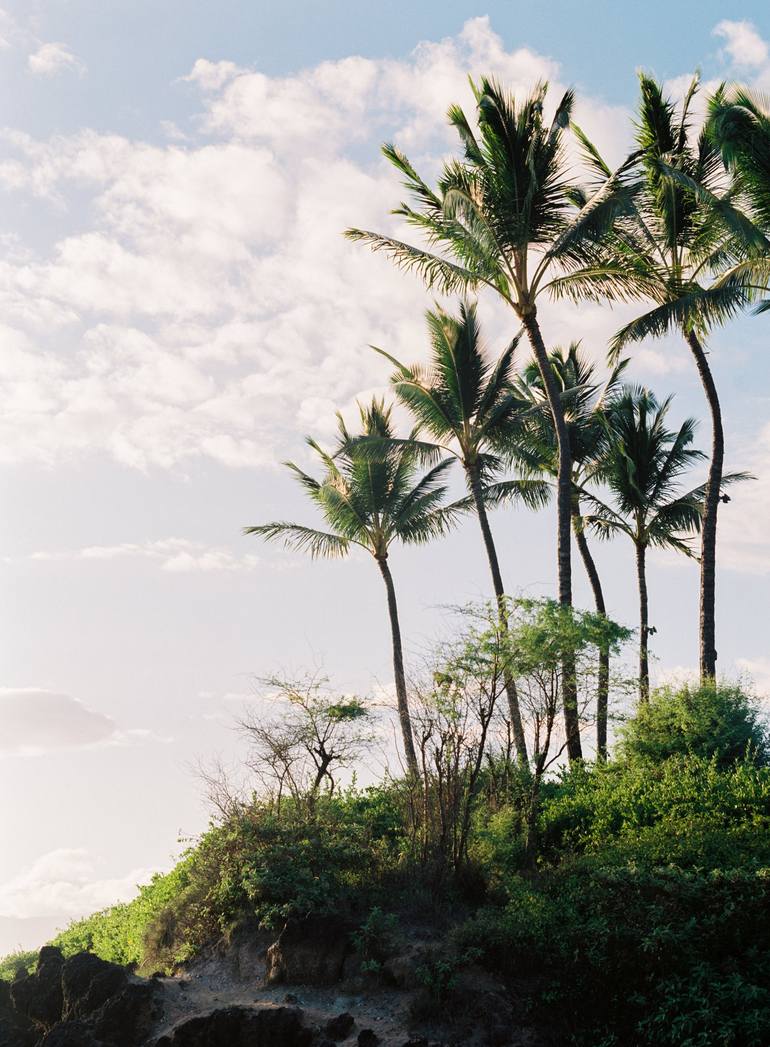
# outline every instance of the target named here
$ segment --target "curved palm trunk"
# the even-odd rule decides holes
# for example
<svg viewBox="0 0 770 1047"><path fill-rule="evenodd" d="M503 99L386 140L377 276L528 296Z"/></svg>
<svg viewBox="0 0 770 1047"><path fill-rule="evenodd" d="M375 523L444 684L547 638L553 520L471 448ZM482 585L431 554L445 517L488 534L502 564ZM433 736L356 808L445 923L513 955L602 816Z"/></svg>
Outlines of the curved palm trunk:
<svg viewBox="0 0 770 1047"><path fill-rule="evenodd" d="M470 467L466 467L466 472L473 497L489 563L498 608L500 627L503 632L507 634L508 624L504 588L495 546L492 536L478 472ZM526 741L515 682L512 678L506 675L505 684L517 757L521 764L527 764L528 760Z"/></svg>
<svg viewBox="0 0 770 1047"><path fill-rule="evenodd" d="M717 516L721 489L724 454L724 437L719 399L705 352L696 334L690 331L686 337L693 354L710 409L712 424L712 453L707 482L704 503L701 544L700 621L699 635L701 681L715 677L717 655L715 644L715 591Z"/></svg>
<svg viewBox="0 0 770 1047"><path fill-rule="evenodd" d="M607 751L608 700L609 690L609 647L603 646L599 652L599 663L597 687L597 759L606 761ZM583 529L579 524L580 517L579 502L574 505L573 527L577 544L593 593L597 613L606 617L606 608L600 578Z"/></svg>
<svg viewBox="0 0 770 1047"><path fill-rule="evenodd" d="M387 562L387 556L377 557L376 559L386 586L392 638L394 677L396 688L398 710L408 774L416 776L418 772L418 766L413 737L406 687L400 629L395 590L391 574Z"/></svg>
<svg viewBox="0 0 770 1047"><path fill-rule="evenodd" d="M648 617L648 598L646 576L646 547L640 543L636 543L637 574L638 578L640 615L640 640L639 673L640 702L647 703L649 696L648 638L649 634Z"/></svg>
<svg viewBox="0 0 770 1047"><path fill-rule="evenodd" d="M536 316L536 309L532 308L521 317L529 339L543 383L552 417L558 445L557 505L557 544L559 601L564 606L572 606L571 565L572 469L572 459L568 433L559 391L548 360L548 356ZM564 718L568 755L570 762L582 759L579 714L577 700L577 684L574 658L567 658L563 667L564 687Z"/></svg>

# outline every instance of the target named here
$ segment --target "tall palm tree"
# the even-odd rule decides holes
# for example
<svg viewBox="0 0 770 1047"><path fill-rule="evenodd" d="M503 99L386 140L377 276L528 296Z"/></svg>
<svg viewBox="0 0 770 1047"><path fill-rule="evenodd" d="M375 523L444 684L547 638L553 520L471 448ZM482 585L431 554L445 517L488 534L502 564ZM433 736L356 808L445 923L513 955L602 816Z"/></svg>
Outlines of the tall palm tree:
<svg viewBox="0 0 770 1047"><path fill-rule="evenodd" d="M638 290L654 302L654 307L622 328L611 341L611 354L617 354L630 343L676 330L684 337L695 363L709 407L712 425L712 450L705 494L701 537L700 622L700 669L703 680L716 673L715 610L717 515L720 500L724 462L724 435L720 403L704 342L711 330L751 303L757 296L757 279L766 278L768 239L738 206L737 187L726 180L720 155L704 130L695 138L691 132L691 105L700 85L696 76L678 110L652 78L642 73L637 129L640 162L634 209L628 222L616 224L607 243L618 262L627 264L629 280L638 280ZM607 168L592 145L582 139L600 179L606 177Z"/></svg>
<svg viewBox="0 0 770 1047"><path fill-rule="evenodd" d="M607 443L602 461L594 474L606 483L613 497L614 507L588 491L583 495L591 510L586 519L587 524L604 539L622 532L634 542L639 592L640 634L639 678L640 700L645 703L649 696L649 673L648 652L649 630L646 554L650 546L671 548L693 556L688 539L700 529L704 488L699 486L683 494L679 493L682 474L706 456L692 447L696 424L693 419L687 419L676 432L665 427L672 397L660 404L651 392L640 387L628 390L611 405L606 414Z"/></svg>
<svg viewBox="0 0 770 1047"><path fill-rule="evenodd" d="M538 302L543 293L580 295L605 293L622 295L628 269L599 252L601 238L628 204L628 189L621 174L608 176L588 200L568 179L563 135L570 121L574 98L570 90L562 97L550 124L543 118L547 85L541 84L520 104L496 82L484 77L478 86L472 84L476 100L477 133L459 105L450 107L447 119L459 134L464 156L445 163L435 191L422 179L408 159L393 144L382 147L385 155L404 176L404 183L413 203L402 203L395 212L419 232L426 246L412 245L392 237L359 229L349 229L346 235L390 256L400 268L416 270L428 285L447 293L486 286L502 298L524 326L543 379L559 447L557 552L559 598L562 604L572 604L570 534L571 498L569 442L559 393L551 371L538 318ZM581 749L574 672L566 672L565 715L569 758L580 759ZM583 273L591 272L593 280L580 281Z"/></svg>
<svg viewBox="0 0 770 1047"><path fill-rule="evenodd" d="M390 408L375 398L368 407L359 406L363 437L375 438L388 448L375 459L357 449L356 433L351 435L340 415L338 441L334 453L326 453L311 437L306 440L320 458L325 472L320 480L310 476L293 463L287 462L308 495L320 510L330 530L326 531L282 521L247 527L243 531L271 540L280 539L288 546L309 551L313 557L344 557L353 545L365 549L376 561L386 588L391 631L394 674L400 723L405 756L409 773L417 773L417 766L406 687L400 625L394 584L388 562L390 546L397 540L406 543L424 543L446 532L458 515L458 511L442 505L447 489L443 481L452 459L441 461L420 477L414 450L409 441L395 441Z"/></svg>
<svg viewBox="0 0 770 1047"><path fill-rule="evenodd" d="M752 208L752 215L765 231L770 230L770 102L765 98L744 88L736 88L730 92L721 86L710 100L706 133L721 156L726 167L738 177ZM770 306L770 302L764 302L757 311L766 311Z"/></svg>
<svg viewBox="0 0 770 1047"><path fill-rule="evenodd" d="M562 397L572 459L572 496L571 507L573 532L592 590L597 613L606 615L604 594L598 570L587 540L581 508L581 490L589 482L607 447L607 431L603 413L618 391L622 374L629 362L623 359L614 366L604 382L598 379L595 365L576 342L566 350L558 348L549 354L549 361ZM558 449L550 416L541 410L531 414L511 448L512 455L526 475L558 475ZM597 688L597 757L606 759L609 686L609 647L600 649ZM534 404L543 403L545 393L539 370L532 362L523 372L518 387L524 396Z"/></svg>
<svg viewBox="0 0 770 1047"><path fill-rule="evenodd" d="M520 413L529 406L512 389L513 362L517 339L510 343L495 364L491 361L483 345L475 305L462 302L457 318L438 308L426 314L432 349L429 365L409 367L378 349L396 368L391 380L396 395L414 416L421 434L428 434L435 442L428 443L423 439L414 444L422 454L448 453L462 464L472 505L479 521L499 611L501 627L507 629L505 590L496 549L488 519L487 502L516 497L532 507L544 505L548 495L547 486L538 480L494 481L502 465L498 452L511 438L512 430L520 426ZM523 764L527 759L526 740L514 680L509 678L505 680L517 756Z"/></svg>

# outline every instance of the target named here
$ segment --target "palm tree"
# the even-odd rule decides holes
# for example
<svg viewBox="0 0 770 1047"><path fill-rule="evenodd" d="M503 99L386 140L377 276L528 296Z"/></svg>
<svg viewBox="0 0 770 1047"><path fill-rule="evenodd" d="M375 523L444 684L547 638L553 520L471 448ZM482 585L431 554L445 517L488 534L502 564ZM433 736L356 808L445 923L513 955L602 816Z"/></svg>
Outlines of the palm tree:
<svg viewBox="0 0 770 1047"><path fill-rule="evenodd" d="M597 379L596 367L582 350L579 343L572 343L566 351L557 347L548 357L562 397L572 462L572 498L571 505L573 533L592 589L597 612L604 617L606 608L601 580L589 546L581 510L581 488L589 482L607 447L607 432L603 412L617 392L627 360L618 362L603 383ZM558 475L558 455L555 435L550 416L541 411L531 415L524 429L511 447L512 456L526 475ZM597 757L606 759L609 686L609 647L600 649L597 688ZM545 394L539 370L534 362L524 369L518 388L533 404L542 404Z"/></svg>
<svg viewBox="0 0 770 1047"><path fill-rule="evenodd" d="M429 367L407 367L390 355L378 350L397 367L391 380L396 395L413 415L421 433L429 434L434 442L419 441L414 444L421 454L448 454L459 460L464 471L471 503L479 521L503 630L508 627L505 591L496 549L488 519L487 502L516 497L532 507L544 505L548 494L546 485L534 479L493 482L502 465L498 453L520 421L519 415L528 405L514 393L511 383L516 339L508 346L494 365L483 347L475 305L462 302L459 317L451 316L438 307L426 314L432 349ZM523 763L527 762L527 747L514 680L505 680L517 757Z"/></svg>
<svg viewBox="0 0 770 1047"><path fill-rule="evenodd" d="M687 419L677 431L668 430L665 424L672 397L660 404L651 392L642 388L627 389L606 411L607 444L602 459L593 474L606 483L613 497L614 508L591 493L583 492L591 510L585 521L600 537L607 538L619 533L627 534L635 546L639 594L640 632L639 684L641 701L646 702L649 696L648 642L649 638L648 595L646 572L646 554L650 546L671 548L693 556L688 539L700 529L704 486L698 487L683 494L679 493L681 475L705 456L691 446L696 426L694 419Z"/></svg>
<svg viewBox="0 0 770 1047"><path fill-rule="evenodd" d="M712 426L712 449L705 493L701 542L700 617L699 637L701 678L712 678L716 673L715 608L717 513L720 502L724 461L724 436L720 404L704 341L712 327L723 323L757 297L757 280L767 275L767 254L770 244L760 230L737 206L737 186L726 182L720 156L704 130L694 141L690 131L690 108L700 83L694 78L678 112L655 81L642 73L637 129L640 163L634 210L629 221L617 223L606 241L618 264L627 264L629 280L638 280L638 290L654 301L654 307L622 328L611 341L611 358L631 342L677 330L683 335L694 359L710 411ZM581 139L601 180L609 170L586 138Z"/></svg>
<svg viewBox="0 0 770 1047"><path fill-rule="evenodd" d="M381 400L373 399L370 406L359 406L363 436L387 443L388 449L373 459L359 450L355 435L349 432L340 415L338 443L334 453L327 453L310 437L306 441L318 455L325 470L321 480L316 480L290 461L286 463L320 510L330 530L326 531L282 521L244 528L244 533L258 535L269 540L281 539L286 546L309 551L313 557L339 558L347 555L352 546L359 546L371 554L377 563L386 588L391 630L394 674L400 723L407 766L411 775L418 771L405 680L401 635L395 589L388 562L390 546L397 540L406 543L424 543L446 532L458 515L458 511L442 505L446 492L444 478L452 459L443 460L419 477L417 459L409 441L395 441L390 410Z"/></svg>
<svg viewBox="0 0 770 1047"><path fill-rule="evenodd" d="M770 230L770 107L767 100L743 88L737 88L729 93L721 86L710 100L706 132L714 147L719 150L725 166L739 178L742 188L750 202L754 219L765 230ZM766 311L770 306L770 302L764 302L757 311Z"/></svg>
<svg viewBox="0 0 770 1047"><path fill-rule="evenodd" d="M476 100L477 134L459 105L449 108L448 121L457 130L464 148L463 158L445 163L435 191L422 179L408 159L394 145L385 145L382 151L401 173L413 204L403 202L395 212L420 232L427 246L417 246L370 231L349 228L346 235L390 256L400 268L416 270L428 285L447 293L485 286L501 297L524 326L543 379L559 448L557 549L559 598L562 604L572 604L570 535L571 497L569 442L559 393L551 371L538 319L537 305L542 293L582 295L623 294L628 269L599 252L601 238L628 204L628 190L621 173L608 176L589 200L570 182L566 169L563 135L570 121L574 99L571 91L562 96L550 125L543 116L547 85L542 83L520 105L494 81L483 77L479 86L472 84ZM574 673L566 672L565 715L570 759L581 758L581 749ZM580 279L588 271L593 279Z"/></svg>

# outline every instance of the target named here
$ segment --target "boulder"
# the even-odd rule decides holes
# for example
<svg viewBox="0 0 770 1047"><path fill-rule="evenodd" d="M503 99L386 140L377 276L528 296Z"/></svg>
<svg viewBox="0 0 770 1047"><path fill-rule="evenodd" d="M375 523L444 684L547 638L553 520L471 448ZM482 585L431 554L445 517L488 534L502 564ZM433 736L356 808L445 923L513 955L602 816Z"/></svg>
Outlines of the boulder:
<svg viewBox="0 0 770 1047"><path fill-rule="evenodd" d="M40 1037L40 1028L22 1016L10 1013L0 1013L0 1047L35 1047Z"/></svg>
<svg viewBox="0 0 770 1047"><path fill-rule="evenodd" d="M10 992L11 1001L16 1012L46 1027L54 1025L62 1016L62 986L61 982L63 959L61 952L57 949L49 946L41 949L38 960L37 970L32 974L21 973L11 985Z"/></svg>
<svg viewBox="0 0 770 1047"><path fill-rule="evenodd" d="M353 1030L355 1023L353 1016L346 1012L344 1012L332 1018L326 1023L325 1030L325 1034L330 1040L338 1042L347 1039Z"/></svg>
<svg viewBox="0 0 770 1047"><path fill-rule="evenodd" d="M357 1038L358 1047L377 1047L380 1042L380 1039L372 1029L362 1029Z"/></svg>
<svg viewBox="0 0 770 1047"><path fill-rule="evenodd" d="M154 1021L158 1016L158 1007L154 983L130 981L117 995L111 997L96 1011L88 1019L88 1024L98 1040L102 1040L119 1047L134 1047L145 1040Z"/></svg>
<svg viewBox="0 0 770 1047"><path fill-rule="evenodd" d="M93 954L83 952L69 958L64 962L61 972L61 985L63 996L63 1005L61 1016L64 1021L71 1021L91 1014L103 1006L110 998L119 994L128 984L128 975L124 968L101 959Z"/></svg>
<svg viewBox="0 0 770 1047"><path fill-rule="evenodd" d="M38 1042L37 1047L113 1047L113 1045L95 1038L88 1026L81 1022L77 1021L58 1023L46 1033L44 1037Z"/></svg>
<svg viewBox="0 0 770 1047"><path fill-rule="evenodd" d="M267 950L266 980L268 984L285 983L313 985L330 985L340 980L346 955L349 949L349 928L338 918L330 916L317 916L301 920L289 921L278 938Z"/></svg>
<svg viewBox="0 0 770 1047"><path fill-rule="evenodd" d="M312 1031L304 1027L302 1011L295 1008L279 1007L251 1008L240 1006L232 1006L212 1011L183 1020L167 1033L155 1041L154 1047L308 1047L313 1037Z"/></svg>

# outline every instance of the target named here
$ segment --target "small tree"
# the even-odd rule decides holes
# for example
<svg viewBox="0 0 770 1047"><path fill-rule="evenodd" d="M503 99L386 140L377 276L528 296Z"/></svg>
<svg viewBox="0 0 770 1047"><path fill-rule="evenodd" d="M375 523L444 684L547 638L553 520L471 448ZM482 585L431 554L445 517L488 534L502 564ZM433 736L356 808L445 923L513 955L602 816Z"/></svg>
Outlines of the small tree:
<svg viewBox="0 0 770 1047"><path fill-rule="evenodd" d="M352 765L372 741L370 714L365 704L357 697L335 695L329 691L327 678L313 674L296 681L274 676L261 682L273 689L272 698L282 704L280 715L268 718L253 710L240 719L239 725L249 740L251 752L248 764L279 809L286 793L300 806L305 805L312 811L317 797L324 788L331 794L335 791L339 771Z"/></svg>
<svg viewBox="0 0 770 1047"><path fill-rule="evenodd" d="M472 812L482 779L482 768L491 740L491 729L501 695L505 694L508 671L505 615L501 618L498 606L485 605L456 639L436 649L424 679L415 683L415 734L420 770L422 796L420 827L423 859L438 858L442 869L448 866L457 873L467 861Z"/></svg>
<svg viewBox="0 0 770 1047"><path fill-rule="evenodd" d="M592 703L597 683L596 650L617 654L622 644L630 638L630 631L602 614L576 610L552 600L517 599L513 604L507 642L509 646L507 657L509 669L516 678L524 715L532 740L531 774L525 789L525 808L524 812L526 851L530 862L535 858L537 845L536 828L541 788L544 776L564 756L568 739L558 731L558 714L563 701L565 652L574 652L574 677L581 725L587 724L586 711Z"/></svg>

